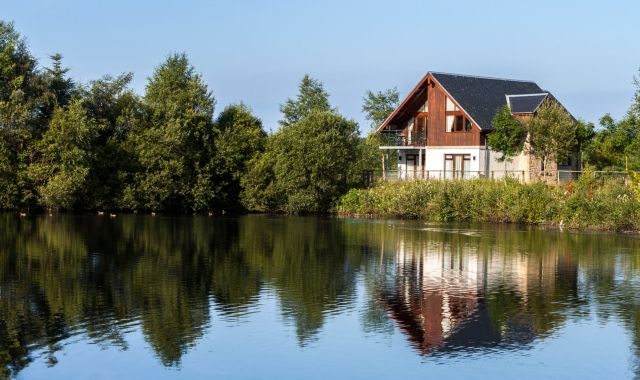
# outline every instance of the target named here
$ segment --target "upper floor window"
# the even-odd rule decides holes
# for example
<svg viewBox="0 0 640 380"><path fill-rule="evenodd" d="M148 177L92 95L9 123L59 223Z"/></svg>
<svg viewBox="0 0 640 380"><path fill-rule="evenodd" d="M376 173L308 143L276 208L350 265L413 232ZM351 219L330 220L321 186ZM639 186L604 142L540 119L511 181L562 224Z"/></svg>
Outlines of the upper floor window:
<svg viewBox="0 0 640 380"><path fill-rule="evenodd" d="M464 116L461 110L447 97L446 100L446 132L470 132L472 129L472 124L470 120Z"/></svg>

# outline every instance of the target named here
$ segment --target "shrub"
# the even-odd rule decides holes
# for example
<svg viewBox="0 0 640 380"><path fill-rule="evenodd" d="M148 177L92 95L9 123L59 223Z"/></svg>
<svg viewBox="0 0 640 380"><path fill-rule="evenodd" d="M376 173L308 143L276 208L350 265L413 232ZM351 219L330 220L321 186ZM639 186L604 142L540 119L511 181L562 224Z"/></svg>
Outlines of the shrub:
<svg viewBox="0 0 640 380"><path fill-rule="evenodd" d="M377 214L391 217L418 218L436 221L467 221L538 224L545 223L563 225L570 228L583 229L624 230L640 228L640 204L634 190L629 186L612 182L602 182L598 184L586 176L573 183L557 186L539 182L531 184L522 184L512 178L495 181L480 179L453 181L413 181L381 184L371 189L351 189L340 201L337 208L339 212L350 214Z"/></svg>

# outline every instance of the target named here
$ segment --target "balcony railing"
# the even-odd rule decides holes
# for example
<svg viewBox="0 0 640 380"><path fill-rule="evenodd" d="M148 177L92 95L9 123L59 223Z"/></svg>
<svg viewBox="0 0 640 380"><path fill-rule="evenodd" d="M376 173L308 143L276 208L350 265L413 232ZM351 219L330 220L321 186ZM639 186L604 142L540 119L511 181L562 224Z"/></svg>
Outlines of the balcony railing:
<svg viewBox="0 0 640 380"><path fill-rule="evenodd" d="M380 146L396 146L400 147L411 146L426 146L426 136L424 132L417 132L408 132L408 136L403 135L398 133L385 133L380 135Z"/></svg>

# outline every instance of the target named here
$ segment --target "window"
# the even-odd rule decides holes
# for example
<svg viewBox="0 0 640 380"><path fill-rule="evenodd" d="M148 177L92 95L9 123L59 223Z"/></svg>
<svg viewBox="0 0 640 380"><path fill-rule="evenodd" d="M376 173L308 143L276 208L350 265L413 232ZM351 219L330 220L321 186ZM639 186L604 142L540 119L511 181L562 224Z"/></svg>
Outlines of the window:
<svg viewBox="0 0 640 380"><path fill-rule="evenodd" d="M472 129L472 124L470 120L464 116L461 110L447 97L446 100L446 132L470 132Z"/></svg>
<svg viewBox="0 0 640 380"><path fill-rule="evenodd" d="M418 145L422 146L426 145L426 140L428 124L428 117L426 113L420 113L415 119L415 126L414 145Z"/></svg>
<svg viewBox="0 0 640 380"><path fill-rule="evenodd" d="M469 154L445 154L445 179L456 179L469 178L470 174L469 171L470 167L471 155Z"/></svg>

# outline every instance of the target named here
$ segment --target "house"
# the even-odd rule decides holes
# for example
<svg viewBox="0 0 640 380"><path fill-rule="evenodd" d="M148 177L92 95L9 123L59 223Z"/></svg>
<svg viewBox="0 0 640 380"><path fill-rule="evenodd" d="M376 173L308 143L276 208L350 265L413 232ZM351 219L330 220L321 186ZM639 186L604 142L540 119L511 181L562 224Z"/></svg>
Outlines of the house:
<svg viewBox="0 0 640 380"><path fill-rule="evenodd" d="M434 178L451 179L458 178L515 176L527 182L538 178L543 168L540 159L522 154L516 157L510 162L500 162L496 160L503 155L499 152L493 152L487 145L487 136L492 130L491 121L499 108L508 105L513 115L523 121L532 116L546 99L557 101L549 92L545 91L532 81L512 80L433 72L428 72L398 107L377 130L381 137L381 148L386 155L385 169L389 168L388 157L390 151L397 151L398 168L397 175L399 179L424 178ZM547 166L546 171L567 170L579 170L579 162L575 159Z"/></svg>

